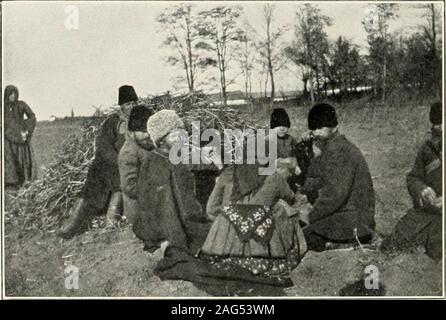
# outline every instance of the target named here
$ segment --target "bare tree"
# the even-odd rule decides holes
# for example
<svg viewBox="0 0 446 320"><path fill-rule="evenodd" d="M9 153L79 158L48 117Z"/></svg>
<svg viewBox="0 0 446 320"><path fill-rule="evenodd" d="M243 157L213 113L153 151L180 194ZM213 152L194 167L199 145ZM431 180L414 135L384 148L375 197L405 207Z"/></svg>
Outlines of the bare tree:
<svg viewBox="0 0 446 320"><path fill-rule="evenodd" d="M252 88L252 73L254 66L255 54L255 50L252 33L248 32L249 28L246 21L244 30L239 30L238 38L240 42L237 48L234 52L234 58L238 63L244 77L245 99L248 100L251 98Z"/></svg>
<svg viewBox="0 0 446 320"><path fill-rule="evenodd" d="M268 72L270 84L271 98L270 107L272 108L275 96L275 81L274 74L282 67L284 62L283 55L283 50L280 49L280 41L285 31L287 30L285 26L277 26L274 21L275 5L270 4L266 4L262 6L263 30L259 33L253 29L256 34L258 39L257 44L258 53L266 66Z"/></svg>
<svg viewBox="0 0 446 320"><path fill-rule="evenodd" d="M234 82L234 79L230 80L227 79L227 73L231 58L231 53L234 48L234 44L239 41L240 31L239 33L238 22L243 9L239 6L218 6L208 10L202 11L198 13L198 24L199 34L202 39L197 45L200 49L215 53L216 57L212 59L218 67L220 78L220 82L223 104L227 106L227 87Z"/></svg>
<svg viewBox="0 0 446 320"><path fill-rule="evenodd" d="M189 91L194 91L197 77L200 72L206 69L206 67L213 64L213 61L200 51L196 45L199 38L196 19L192 12L193 8L191 4L179 4L174 6L170 6L158 15L156 19L161 26L161 31L167 34L165 39L163 45L171 49L173 54L167 56L166 60L169 64L174 66L178 65L182 67L185 73L185 77Z"/></svg>
<svg viewBox="0 0 446 320"><path fill-rule="evenodd" d="M396 18L398 9L398 4L390 3L374 3L369 5L365 16L362 22L364 27L368 34L368 42L371 47L376 46L375 50L379 53L375 55L376 60L381 60L380 62L382 69L382 77L381 81L382 95L382 103L385 103L386 94L387 66L390 36L389 29L389 20Z"/></svg>
<svg viewBox="0 0 446 320"><path fill-rule="evenodd" d="M426 24L422 28L423 30L431 51L432 69L431 71L433 76L436 95L438 99L441 94L441 52L439 56L438 52L441 51L441 37L437 37L437 34L442 31L439 29L441 25L441 21L440 14L436 8L434 3L430 3L422 5L422 7L425 11L424 17L426 18Z"/></svg>
<svg viewBox="0 0 446 320"><path fill-rule="evenodd" d="M304 4L296 13L295 38L290 46L285 49L285 53L289 59L298 65L304 66L306 70L304 73L308 75L309 90L312 103L315 101L314 90L314 81L319 82L319 75L321 72L322 64L329 49L328 37L325 31L326 27L331 25L331 19L327 16L323 15L318 7L310 4ZM319 93L319 84L317 89Z"/></svg>

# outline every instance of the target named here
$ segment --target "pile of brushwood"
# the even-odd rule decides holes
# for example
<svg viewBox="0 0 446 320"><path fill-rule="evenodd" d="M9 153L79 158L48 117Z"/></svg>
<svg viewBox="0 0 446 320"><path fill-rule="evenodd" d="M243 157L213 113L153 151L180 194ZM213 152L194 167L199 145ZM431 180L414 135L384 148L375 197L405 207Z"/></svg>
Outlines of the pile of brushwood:
<svg viewBox="0 0 446 320"><path fill-rule="evenodd" d="M53 162L44 169L39 179L26 184L17 192L7 194L5 205L5 223L19 228L23 231L40 230L47 232L53 232L59 228L69 215L70 210L80 193L87 174L88 167L94 156L94 140L102 122L109 113L117 112L115 108L111 108L102 113L102 117L95 117L86 121L83 125L80 133L70 135L56 148ZM238 109L217 105L205 95L199 92L177 96L160 96L144 98L138 103L150 106L156 111L163 109L173 109L182 117L188 129L193 121L200 121L201 129L214 128L221 131L227 128L254 128L253 120L247 121L243 120Z"/></svg>

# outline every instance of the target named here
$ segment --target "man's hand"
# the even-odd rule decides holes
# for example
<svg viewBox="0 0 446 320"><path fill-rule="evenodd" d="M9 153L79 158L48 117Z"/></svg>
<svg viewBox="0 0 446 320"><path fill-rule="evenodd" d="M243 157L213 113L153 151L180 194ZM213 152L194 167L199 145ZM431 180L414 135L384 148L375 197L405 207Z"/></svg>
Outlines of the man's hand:
<svg viewBox="0 0 446 320"><path fill-rule="evenodd" d="M312 149L313 147L313 152L315 157L319 157L320 156L322 152L320 148L314 143L313 142Z"/></svg>
<svg viewBox="0 0 446 320"><path fill-rule="evenodd" d="M422 191L421 196L422 205L425 206L436 206L438 200L435 192L432 188L428 187L427 187Z"/></svg>
<svg viewBox="0 0 446 320"><path fill-rule="evenodd" d="M308 141L312 139L313 139L313 132L310 130L309 130L305 132L301 135L301 139L304 141Z"/></svg>
<svg viewBox="0 0 446 320"><path fill-rule="evenodd" d="M443 202L442 197L438 197L434 205L435 209L442 213L442 208Z"/></svg>
<svg viewBox="0 0 446 320"><path fill-rule="evenodd" d="M278 203L284 207L286 212L287 212L288 217L294 216L299 214L299 210L297 208L290 206L287 202L282 199L279 199Z"/></svg>
<svg viewBox="0 0 446 320"><path fill-rule="evenodd" d="M221 170L223 167L223 163L221 158L216 151L214 147L208 147L206 146L202 148L202 152L204 157L207 162L208 160L208 164L212 163L218 168Z"/></svg>
<svg viewBox="0 0 446 320"><path fill-rule="evenodd" d="M23 141L26 142L28 137L28 131L22 131L21 133Z"/></svg>

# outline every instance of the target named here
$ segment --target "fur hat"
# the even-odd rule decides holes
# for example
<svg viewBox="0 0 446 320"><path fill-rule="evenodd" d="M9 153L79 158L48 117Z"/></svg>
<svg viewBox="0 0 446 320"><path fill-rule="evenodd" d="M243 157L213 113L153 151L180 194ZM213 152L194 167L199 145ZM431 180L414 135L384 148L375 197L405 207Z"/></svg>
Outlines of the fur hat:
<svg viewBox="0 0 446 320"><path fill-rule="evenodd" d="M133 87L128 85L124 85L119 88L119 96L118 100L119 100L118 104L121 105L122 105L129 102L134 102L138 101L138 97Z"/></svg>
<svg viewBox="0 0 446 320"><path fill-rule="evenodd" d="M433 104L432 105L430 111L430 120L433 125L438 125L442 124L442 102L437 102Z"/></svg>
<svg viewBox="0 0 446 320"><path fill-rule="evenodd" d="M131 110L128 122L128 131L134 132L137 131L143 131L143 132L147 131L147 121L149 118L153 113L152 109L149 108L141 105L142 106L136 106Z"/></svg>
<svg viewBox="0 0 446 320"><path fill-rule="evenodd" d="M276 108L278 109L274 109L271 115L270 126L271 129L281 126L285 127L290 128L290 120L288 115L286 111L282 108Z"/></svg>
<svg viewBox="0 0 446 320"><path fill-rule="evenodd" d="M308 129L313 130L319 129L323 127L330 127L332 128L337 126L338 124L336 113L334 107L328 104L322 103L320 104L316 104L310 111L308 115Z"/></svg>
<svg viewBox="0 0 446 320"><path fill-rule="evenodd" d="M184 128L184 123L183 121L174 110L169 110L165 109L157 112L150 117L147 122L147 130L153 142L156 144L163 138L175 129Z"/></svg>

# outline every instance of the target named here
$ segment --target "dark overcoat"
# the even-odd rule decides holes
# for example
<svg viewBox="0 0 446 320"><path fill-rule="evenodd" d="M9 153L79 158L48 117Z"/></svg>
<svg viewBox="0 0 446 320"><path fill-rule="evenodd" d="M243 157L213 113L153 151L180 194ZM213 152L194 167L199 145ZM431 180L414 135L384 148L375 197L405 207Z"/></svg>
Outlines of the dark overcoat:
<svg viewBox="0 0 446 320"><path fill-rule="evenodd" d="M170 245L192 251L200 246L203 242L210 225L202 222L203 213L200 205L196 198L194 176L187 165L172 165L167 155L153 150L141 165L137 185L138 214L135 219L133 229L137 237L143 240L148 250L152 250L158 247L161 242L169 241Z"/></svg>
<svg viewBox="0 0 446 320"><path fill-rule="evenodd" d="M102 124L95 141L95 153L94 158L88 170L87 177L81 193L82 197L87 200L91 207L101 210L106 210L110 196L112 192L120 191L120 180L118 164L118 160L119 152L125 142L126 122L116 113L107 118Z"/></svg>
<svg viewBox="0 0 446 320"><path fill-rule="evenodd" d="M310 214L310 223L305 233L312 232L329 240L338 241L349 241L354 239L354 230L356 229L358 238L371 236L375 228L375 195L371 175L366 161L359 149L342 135L337 133L327 142L320 156L313 163L318 169L311 169L311 173L317 173L318 177L311 177L304 188L307 193L314 193L317 187L317 196Z"/></svg>

